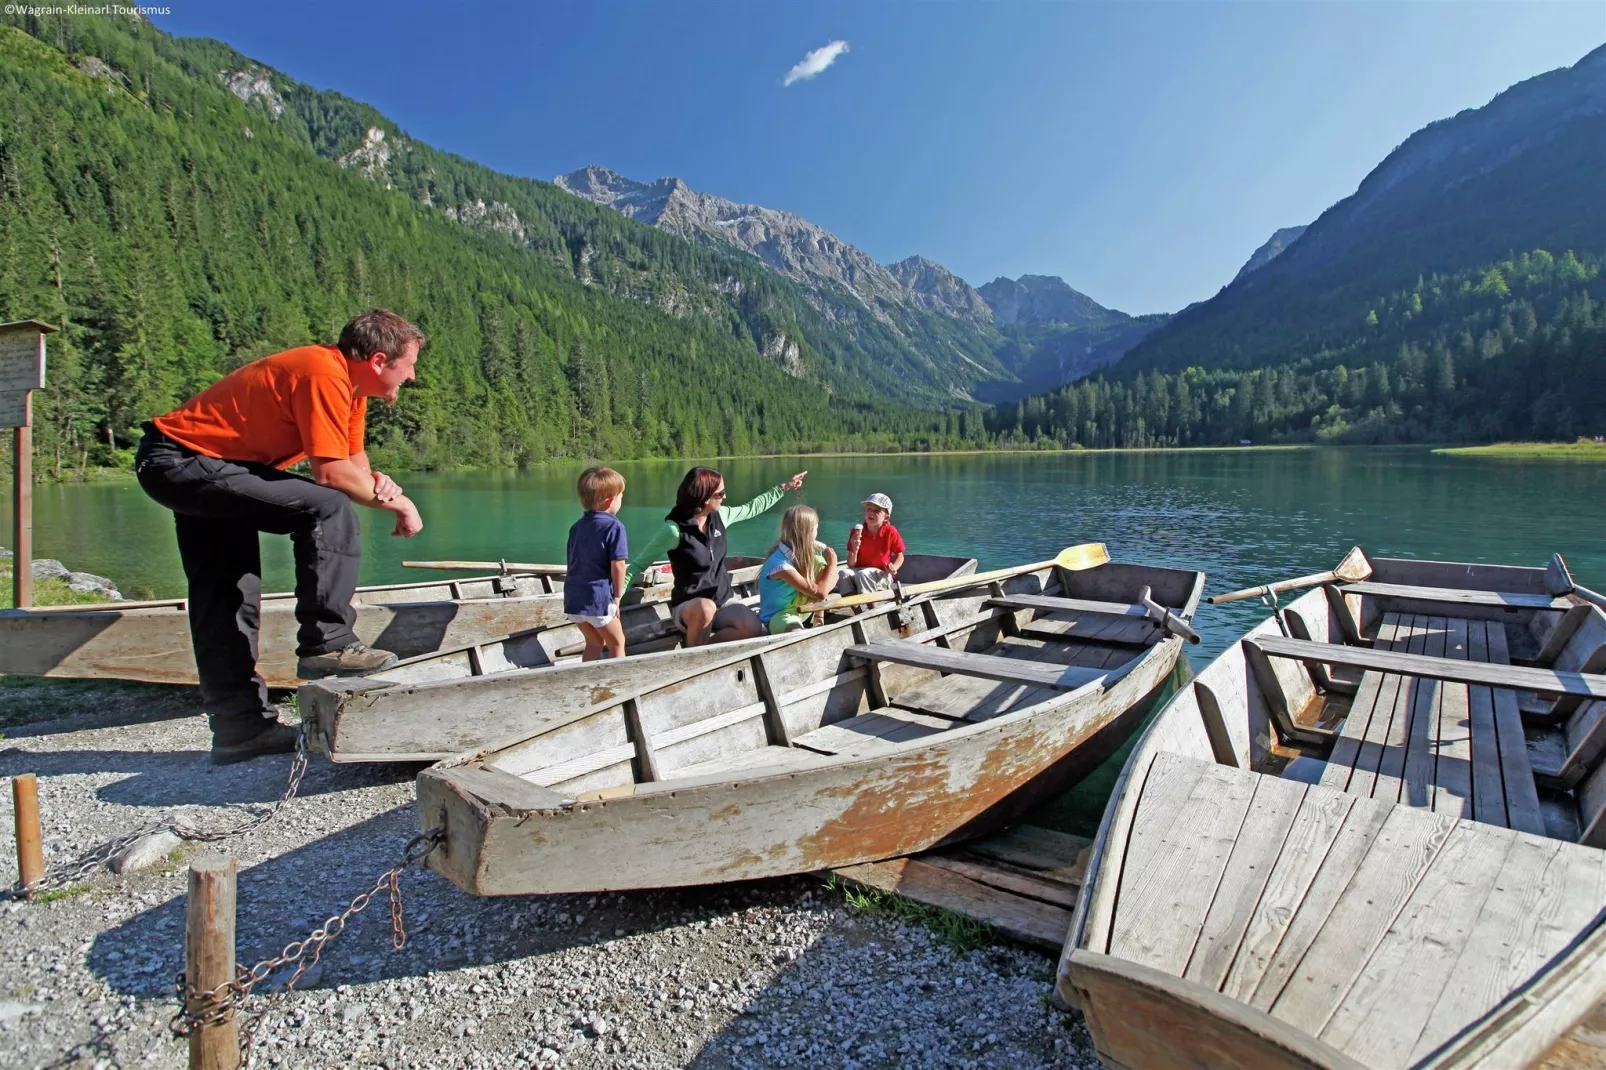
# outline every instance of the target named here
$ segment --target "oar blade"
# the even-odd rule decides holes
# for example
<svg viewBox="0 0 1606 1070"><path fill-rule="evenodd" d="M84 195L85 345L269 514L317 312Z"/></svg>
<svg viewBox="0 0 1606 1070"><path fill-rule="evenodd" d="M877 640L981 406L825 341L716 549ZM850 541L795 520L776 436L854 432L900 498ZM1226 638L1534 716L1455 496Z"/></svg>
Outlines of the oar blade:
<svg viewBox="0 0 1606 1070"><path fill-rule="evenodd" d="M1068 546L1056 556L1054 563L1060 567L1073 571L1078 571L1088 569L1109 563L1110 559L1106 544L1099 542Z"/></svg>
<svg viewBox="0 0 1606 1070"><path fill-rule="evenodd" d="M1368 579L1373 571L1369 561L1361 547L1357 545L1348 552L1333 571L1333 575L1339 580L1346 582L1358 582Z"/></svg>

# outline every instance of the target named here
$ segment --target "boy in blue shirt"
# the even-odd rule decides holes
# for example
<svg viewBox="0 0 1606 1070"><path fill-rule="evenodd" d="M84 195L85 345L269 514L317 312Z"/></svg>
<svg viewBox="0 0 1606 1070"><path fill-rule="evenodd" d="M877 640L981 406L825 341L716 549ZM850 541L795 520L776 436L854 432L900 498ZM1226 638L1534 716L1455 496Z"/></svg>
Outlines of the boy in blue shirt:
<svg viewBox="0 0 1606 1070"><path fill-rule="evenodd" d="M577 480L577 493L586 512L570 529L567 552L567 573L564 584L564 609L569 620L577 624L584 638L583 661L625 656L625 637L619 617L619 604L625 589L628 550L626 530L616 515L621 504L626 480L617 472L602 465L586 469Z"/></svg>

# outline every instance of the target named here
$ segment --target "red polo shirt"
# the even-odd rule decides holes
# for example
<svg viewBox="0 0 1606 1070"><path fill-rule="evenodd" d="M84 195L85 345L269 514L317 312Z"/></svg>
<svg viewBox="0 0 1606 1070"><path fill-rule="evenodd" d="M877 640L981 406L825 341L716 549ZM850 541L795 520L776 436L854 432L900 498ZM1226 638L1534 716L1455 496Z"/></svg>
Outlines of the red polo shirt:
<svg viewBox="0 0 1606 1070"><path fill-rule="evenodd" d="M905 552L905 544L900 534L890 521L882 523L878 531L872 532L867 526L863 529L857 556L857 567L889 570L891 560L898 554Z"/></svg>

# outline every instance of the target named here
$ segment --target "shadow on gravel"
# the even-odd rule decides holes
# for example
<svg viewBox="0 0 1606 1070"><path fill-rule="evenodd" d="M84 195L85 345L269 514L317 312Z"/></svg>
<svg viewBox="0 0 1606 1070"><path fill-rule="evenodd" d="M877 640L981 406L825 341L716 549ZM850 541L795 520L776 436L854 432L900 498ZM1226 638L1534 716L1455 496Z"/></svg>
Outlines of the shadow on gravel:
<svg viewBox="0 0 1606 1070"><path fill-rule="evenodd" d="M584 946L602 946L627 937L744 910L757 902L792 900L799 887L815 887L808 878L789 878L741 884L650 892L483 898L468 895L437 874L414 867L401 877L406 947L395 949L386 893L379 891L362 914L354 915L298 986L298 991L426 975L438 971L497 964ZM286 944L304 938L328 917L342 913L352 898L372 888L417 832L416 809L411 803L239 872L235 931L238 961L245 966L278 954ZM99 934L89 952L88 967L118 993L147 997L169 995L183 956L184 895L179 895ZM277 989L289 976L281 970L270 982Z"/></svg>
<svg viewBox="0 0 1606 1070"><path fill-rule="evenodd" d="M291 758L287 754L229 766L213 766L204 751L190 750L153 752L108 750L30 751L10 748L0 751L0 777L32 772L42 777L95 774L129 774L126 778L99 788L95 794L101 801L123 805L163 808L188 805L211 806L268 803L278 799L285 789ZM411 764L369 765L336 765L312 754L299 794L309 796L412 780L422 766Z"/></svg>
<svg viewBox="0 0 1606 1070"><path fill-rule="evenodd" d="M11 739L153 722L200 715L202 710L197 687L149 684L110 680L76 680L6 675L0 677L0 729Z"/></svg>

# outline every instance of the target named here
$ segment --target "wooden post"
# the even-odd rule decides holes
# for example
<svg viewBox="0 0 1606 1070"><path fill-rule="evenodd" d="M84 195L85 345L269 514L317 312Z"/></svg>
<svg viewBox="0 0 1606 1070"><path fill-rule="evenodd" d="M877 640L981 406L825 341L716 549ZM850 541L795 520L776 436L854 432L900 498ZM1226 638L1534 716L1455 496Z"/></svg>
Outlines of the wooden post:
<svg viewBox="0 0 1606 1070"><path fill-rule="evenodd" d="M46 356L45 336L56 331L55 327L36 319L0 324L0 427L13 427L13 607L21 609L32 605L32 472L31 391L45 386Z"/></svg>
<svg viewBox="0 0 1606 1070"><path fill-rule="evenodd" d="M207 854L193 860L189 868L185 947L185 979L191 990L209 991L235 977L235 921L237 861L221 854ZM223 1024L197 1026L189 1035L189 1067L193 1070L236 1070L240 1063L237 1019L231 1015ZM192 1012L201 1010L197 1000L189 999L186 1008Z"/></svg>
<svg viewBox="0 0 1606 1070"><path fill-rule="evenodd" d="M38 804L36 775L31 772L14 776L12 786L19 879L22 885L29 886L44 876L44 865Z"/></svg>

